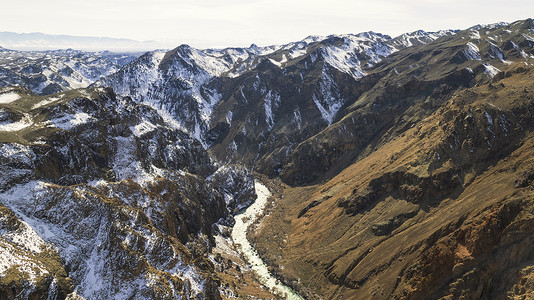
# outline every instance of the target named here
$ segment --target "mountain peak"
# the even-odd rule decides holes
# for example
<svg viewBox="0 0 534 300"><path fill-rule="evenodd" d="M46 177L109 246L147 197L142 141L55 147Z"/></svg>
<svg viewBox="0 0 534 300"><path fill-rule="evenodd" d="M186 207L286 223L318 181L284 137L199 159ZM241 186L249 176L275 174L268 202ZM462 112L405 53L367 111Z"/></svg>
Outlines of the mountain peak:
<svg viewBox="0 0 534 300"><path fill-rule="evenodd" d="M510 23L506 22L495 22L497 23L485 24L479 24L472 26L467 29L472 30L479 30L484 28L489 29L494 29L499 28L510 25Z"/></svg>

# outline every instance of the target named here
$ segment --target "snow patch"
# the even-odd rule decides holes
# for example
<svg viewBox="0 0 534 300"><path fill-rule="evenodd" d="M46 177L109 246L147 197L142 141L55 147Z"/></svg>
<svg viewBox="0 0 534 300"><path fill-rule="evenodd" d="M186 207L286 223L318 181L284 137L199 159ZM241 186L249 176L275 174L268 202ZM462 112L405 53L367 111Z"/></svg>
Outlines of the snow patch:
<svg viewBox="0 0 534 300"><path fill-rule="evenodd" d="M32 109L34 109L45 106L52 103L62 99L63 96L59 95L61 96L56 96L47 98L41 101L33 106Z"/></svg>
<svg viewBox="0 0 534 300"><path fill-rule="evenodd" d="M280 95L276 92L272 93L270 90L265 97L264 100L264 107L266 118L266 122L268 126L269 130L271 130L274 125L274 114L273 110L276 110L280 104Z"/></svg>
<svg viewBox="0 0 534 300"><path fill-rule="evenodd" d="M293 112L294 114L293 120L297 125L298 130L300 130L302 125L302 121L301 114L299 108L298 108Z"/></svg>
<svg viewBox="0 0 534 300"><path fill-rule="evenodd" d="M8 243L2 242L2 237L0 237L0 278L5 276L7 270L11 268L16 268L20 272L28 275L30 281L35 283L35 280L38 278L49 274L43 265L37 260L32 259L24 253L20 253L16 247Z"/></svg>
<svg viewBox="0 0 534 300"><path fill-rule="evenodd" d="M323 72L318 88L313 92L312 99L317 107L321 114L323 119L331 126L336 114L343 105L345 101L339 94L335 81L328 75L323 70Z"/></svg>
<svg viewBox="0 0 534 300"><path fill-rule="evenodd" d="M469 38L472 39L479 39L481 38L479 32L476 30L472 30L470 33Z"/></svg>
<svg viewBox="0 0 534 300"><path fill-rule="evenodd" d="M463 50L464 55L470 60L481 60L481 55L480 57L479 49L474 43L470 42L468 42L467 45L468 49Z"/></svg>
<svg viewBox="0 0 534 300"><path fill-rule="evenodd" d="M55 118L51 120L51 121L55 127L66 130L70 130L80 125L82 125L92 121L97 120L85 112L79 112L75 114L67 114L59 118Z"/></svg>
<svg viewBox="0 0 534 300"><path fill-rule="evenodd" d="M28 114L24 114L24 117L20 120L16 122L0 122L0 131L5 131L3 132L10 131L18 131L28 127L32 125L33 123L31 120L30 116Z"/></svg>
<svg viewBox="0 0 534 300"><path fill-rule="evenodd" d="M323 50L323 55L325 62L342 72L346 73L350 75L354 78L359 79L366 75L360 67L360 63L356 56L352 56L348 54L346 50L340 48L334 47L328 47Z"/></svg>
<svg viewBox="0 0 534 300"><path fill-rule="evenodd" d="M229 110L226 115L226 122L231 126L233 114L232 111Z"/></svg>
<svg viewBox="0 0 534 300"><path fill-rule="evenodd" d="M487 111L485 111L485 116L488 122L488 124L493 125L494 121L493 123L493 118L489 115Z"/></svg>
<svg viewBox="0 0 534 300"><path fill-rule="evenodd" d="M158 127L146 120L143 120L142 122L134 126L130 126L130 129L135 136L139 137L149 132L151 132Z"/></svg>
<svg viewBox="0 0 534 300"><path fill-rule="evenodd" d="M21 98L22 97L18 94L14 92L8 92L6 93L0 94L0 104L7 104L15 101Z"/></svg>
<svg viewBox="0 0 534 300"><path fill-rule="evenodd" d="M146 170L143 166L141 162L136 160L136 152L137 150L135 140L131 137L123 137L119 136L115 137L116 143L116 153L113 160L112 165L116 178L120 181L128 179L132 179L144 187L148 183L154 181L156 177L161 177L163 171L160 169L152 165L149 166L150 170Z"/></svg>
<svg viewBox="0 0 534 300"><path fill-rule="evenodd" d="M483 65L485 68L485 73L492 78L500 72L502 72L497 68L488 63L484 62Z"/></svg>
<svg viewBox="0 0 534 300"><path fill-rule="evenodd" d="M5 230L3 224L9 222L5 216L0 216L0 236L6 239L24 249L37 253L41 253L43 249L47 247L47 245L43 239L25 222L19 219L20 224L19 228L15 231Z"/></svg>

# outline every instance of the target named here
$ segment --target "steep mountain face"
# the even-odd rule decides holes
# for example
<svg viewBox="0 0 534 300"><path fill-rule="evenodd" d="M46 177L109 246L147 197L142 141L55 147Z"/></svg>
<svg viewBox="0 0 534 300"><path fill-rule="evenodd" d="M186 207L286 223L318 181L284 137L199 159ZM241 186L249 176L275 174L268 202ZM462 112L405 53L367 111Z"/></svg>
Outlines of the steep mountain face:
<svg viewBox="0 0 534 300"><path fill-rule="evenodd" d="M527 20L503 26L464 31L417 48L403 50L389 56L376 71L389 70L378 84L349 107L345 117L297 148L291 156L301 165L286 165L287 170L299 170L291 174L282 172L282 178L291 183L294 176L315 170L322 161L330 158L342 170L320 184L294 187L283 185L277 199L278 206L271 211L255 234L257 248L273 266L283 266L276 271L297 289L313 298L395 299L505 299L532 298L533 227L532 160L532 144L534 92L534 45L532 38L534 22ZM379 111L383 118L374 121L384 124L391 118L391 124L373 135L348 124L364 123L368 129L372 124L367 118L373 109ZM352 147L373 138L357 150ZM465 55L475 47L479 50L472 55ZM500 69L498 74L491 73L492 67ZM346 147L345 151L335 152L338 147ZM343 155L354 155L351 162ZM305 153L300 147L311 147Z"/></svg>
<svg viewBox="0 0 534 300"><path fill-rule="evenodd" d="M257 242L273 265L282 265L286 277L295 279L295 286L312 288L311 296L354 298L399 299L446 298L492 299L530 296L531 269L534 250L531 238L533 232L531 208L534 203L531 182L533 121L531 115L534 97L533 71L531 67L527 70L521 68L494 83L465 90L448 101L432 115L404 133L379 147L373 153L353 164L325 184L301 188L286 187L279 207L266 218ZM282 252L271 251L278 245Z"/></svg>
<svg viewBox="0 0 534 300"><path fill-rule="evenodd" d="M417 44L423 44L442 36L452 35L454 31L427 33L420 31L395 38L371 32L354 35L319 37L309 37L301 41L285 45L261 48L254 46L245 49L199 50L183 45L167 53L157 52L148 53L129 64L115 74L97 82L95 86L112 86L119 94L131 96L135 100L143 99L152 105L167 112L206 146L219 161L240 163L249 166L256 165L259 171L275 176L286 163L292 150L301 142L309 138L337 120L346 106L376 83L378 76L366 76L366 70L380 62L383 58L403 48Z"/></svg>
<svg viewBox="0 0 534 300"><path fill-rule="evenodd" d="M38 95L46 95L73 89L86 87L102 77L115 73L115 72L138 56L134 54L122 54L107 52L86 52L74 50L37 51L23 51L7 50L2 48L0 51L0 87L17 85L28 88Z"/></svg>
<svg viewBox="0 0 534 300"><path fill-rule="evenodd" d="M214 224L231 222L229 207L233 210L254 197L252 178L245 170L236 166L217 168L199 142L165 122L157 112L146 106L137 104L130 99L116 96L110 89L83 89L42 97L19 88L4 88L1 92L0 156L2 172L0 184L1 233L0 293L2 299L24 294L27 298L48 296L58 298L81 296L88 299L173 298L220 299L217 285L213 279L213 265L206 256L214 244Z"/></svg>
<svg viewBox="0 0 534 300"><path fill-rule="evenodd" d="M434 112L453 95L457 90L489 82L502 70L516 64L529 64L534 53L531 20L517 22L503 27L492 26L479 30L467 30L422 46L407 48L385 58L382 63L367 71L369 75L379 77L375 84L347 107L345 115L336 123L309 139L299 144L279 175L289 184L299 184L311 182L334 175L357 158L369 154L379 145L400 134Z"/></svg>

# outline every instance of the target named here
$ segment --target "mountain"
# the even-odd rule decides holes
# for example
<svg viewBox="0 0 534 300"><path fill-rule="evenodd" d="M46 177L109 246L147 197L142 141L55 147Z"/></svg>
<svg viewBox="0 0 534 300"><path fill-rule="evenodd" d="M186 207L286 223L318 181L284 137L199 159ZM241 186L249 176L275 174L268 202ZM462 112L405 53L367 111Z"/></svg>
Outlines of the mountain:
<svg viewBox="0 0 534 300"><path fill-rule="evenodd" d="M124 65L136 58L139 55L133 54L126 54L106 52L85 52L71 49L65 50L43 51L17 51L3 49L0 53L0 87L17 85L29 88L36 94L45 95L73 89L86 87L102 77L109 75L117 71Z"/></svg>
<svg viewBox="0 0 534 300"><path fill-rule="evenodd" d="M281 172L281 177L292 183L300 183L311 182L329 171L335 172L360 155L373 151L376 145L400 134L431 114L460 89L490 82L500 72L514 65L527 63L532 57L532 27L528 19L502 27L479 31L470 29L419 47L409 48L390 55L379 65L368 71L368 77L375 76L379 78L372 87L347 107L346 113L339 122L310 139L303 142L292 152L290 161Z"/></svg>
<svg viewBox="0 0 534 300"><path fill-rule="evenodd" d="M214 245L215 223L233 222L227 199L235 202L231 207L249 202L254 192L250 175L243 169L235 166L217 168L199 142L165 122L155 110L115 95L111 89L79 89L49 96L37 96L22 88L5 88L0 91L0 154L2 174L0 178L0 230L3 234L0 238L0 293L2 299L43 297L60 298L80 296L86 299L115 298L188 298L215 299L220 297L214 278L213 264L207 259L207 254ZM231 181L236 187L226 185Z"/></svg>
<svg viewBox="0 0 534 300"><path fill-rule="evenodd" d="M529 19L508 24L482 26L465 30L430 33L419 31L393 38L371 32L355 35L316 37L277 47L202 51L183 45L169 52L152 52L134 61L115 74L100 81L96 85L111 86L120 94L144 101L169 113L220 161L242 164L283 182L270 187L279 191L275 204L254 236L257 249L284 281L309 298L388 298L411 299L449 297L485 298L489 299L522 294L529 282L531 251L530 181L527 144L531 123L531 66L534 55L533 22Z"/></svg>
<svg viewBox="0 0 534 300"><path fill-rule="evenodd" d="M0 43L4 48L26 51L41 51L63 49L74 49L95 52L107 51L118 52L139 52L148 51L156 49L169 49L171 44L167 42L153 41L140 41L128 39L123 39L104 37L79 36L61 35L52 35L38 32L28 33L0 32Z"/></svg>
<svg viewBox="0 0 534 300"><path fill-rule="evenodd" d="M349 106L340 120L299 145L291 154L291 163L284 166L281 176L285 183L278 183L277 207L268 212L254 240L258 249L287 282L310 298L401 299L516 299L532 297L533 226L531 210L534 200L532 193L532 126L534 59L534 22L530 19L501 26L466 30L421 46L406 48L387 57L372 71L383 74L378 82Z"/></svg>
<svg viewBox="0 0 534 300"><path fill-rule="evenodd" d="M152 106L163 108L216 156L219 161L237 163L259 167L259 171L271 175L276 174L287 159L290 152L302 141L312 136L333 123L349 101L367 89L378 78L366 75L366 69L378 63L385 57L409 45L418 44L443 36L452 35L454 31L443 31L436 33L418 32L395 38L372 32L350 35L319 37L309 37L301 41L281 46L237 48L218 50L200 50L184 45L168 52L149 52L127 65L118 72L97 82L94 86L110 86L119 94L129 96L137 101L141 99Z"/></svg>
<svg viewBox="0 0 534 300"><path fill-rule="evenodd" d="M452 97L430 116L402 134L379 146L372 153L352 164L330 180L316 185L294 188L285 186L278 199L279 206L263 221L262 232L257 232L256 246L274 266L283 266L278 271L298 289L309 291L310 297L398 299L444 298L495 299L530 297L533 253L531 208L534 202L531 177L533 148L532 141L533 70L520 67L494 82L466 89Z"/></svg>

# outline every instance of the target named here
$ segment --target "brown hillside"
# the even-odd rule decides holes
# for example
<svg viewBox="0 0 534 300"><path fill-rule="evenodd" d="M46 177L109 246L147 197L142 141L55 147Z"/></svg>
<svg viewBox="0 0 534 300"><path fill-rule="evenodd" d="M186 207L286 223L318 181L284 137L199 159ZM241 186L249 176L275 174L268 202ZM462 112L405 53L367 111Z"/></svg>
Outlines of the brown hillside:
<svg viewBox="0 0 534 300"><path fill-rule="evenodd" d="M534 109L534 70L512 65L510 71L496 76L492 83L460 91L433 114L402 134L379 146L377 150L351 165L326 183L307 187L285 187L281 193L279 204L265 220L257 236L258 248L273 265L284 266L276 270L285 276L296 287L311 298L404 299L440 298L494 299L509 297L518 299L534 291L532 287L534 215L534 195L532 183L534 176L534 142L532 113ZM270 249L279 247L279 252Z"/></svg>

